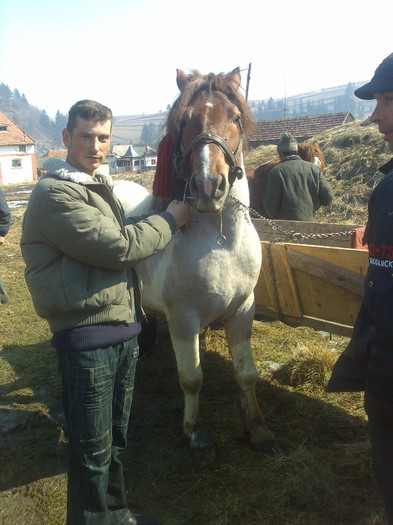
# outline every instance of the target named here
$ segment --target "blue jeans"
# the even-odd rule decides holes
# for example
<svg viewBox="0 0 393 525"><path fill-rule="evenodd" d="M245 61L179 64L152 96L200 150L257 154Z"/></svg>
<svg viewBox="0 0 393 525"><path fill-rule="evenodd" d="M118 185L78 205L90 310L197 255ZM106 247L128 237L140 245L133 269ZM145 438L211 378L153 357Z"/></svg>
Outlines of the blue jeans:
<svg viewBox="0 0 393 525"><path fill-rule="evenodd" d="M127 342L108 347L85 351L57 351L57 360L63 383L63 402L66 419L68 424L69 440L68 493L67 502L67 525L119 525L128 514L127 504L122 463L119 457L127 446L127 432L132 400L135 372L138 355L137 336Z"/></svg>

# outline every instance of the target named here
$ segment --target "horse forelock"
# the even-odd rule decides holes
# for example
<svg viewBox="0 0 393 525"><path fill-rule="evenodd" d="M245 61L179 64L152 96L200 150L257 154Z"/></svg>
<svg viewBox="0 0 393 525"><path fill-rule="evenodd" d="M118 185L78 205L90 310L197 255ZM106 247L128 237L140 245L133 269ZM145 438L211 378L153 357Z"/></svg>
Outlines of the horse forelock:
<svg viewBox="0 0 393 525"><path fill-rule="evenodd" d="M169 113L166 125L167 132L171 134L176 141L180 132L185 114L193 104L201 92L205 91L209 94L216 92L222 93L225 97L237 107L240 112L242 121L243 128L246 134L254 127L254 121L252 115L247 103L244 98L235 87L228 75L221 73L217 74L211 73L207 75L202 75L197 71L194 70L190 76L187 84L174 103Z"/></svg>

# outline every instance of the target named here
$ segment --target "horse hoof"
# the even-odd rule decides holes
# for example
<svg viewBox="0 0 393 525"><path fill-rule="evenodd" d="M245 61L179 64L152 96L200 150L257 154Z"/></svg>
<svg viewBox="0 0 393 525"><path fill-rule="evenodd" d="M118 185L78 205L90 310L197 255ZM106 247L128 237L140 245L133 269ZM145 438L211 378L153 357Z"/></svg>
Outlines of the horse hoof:
<svg viewBox="0 0 393 525"><path fill-rule="evenodd" d="M275 439L273 440L268 442L258 443L250 443L252 450L265 455L272 456L276 454L282 454L283 452L280 446L276 440Z"/></svg>
<svg viewBox="0 0 393 525"><path fill-rule="evenodd" d="M200 429L193 432L190 443L192 455L195 457L198 462L204 465L208 465L214 462L216 454L213 441L207 433Z"/></svg>

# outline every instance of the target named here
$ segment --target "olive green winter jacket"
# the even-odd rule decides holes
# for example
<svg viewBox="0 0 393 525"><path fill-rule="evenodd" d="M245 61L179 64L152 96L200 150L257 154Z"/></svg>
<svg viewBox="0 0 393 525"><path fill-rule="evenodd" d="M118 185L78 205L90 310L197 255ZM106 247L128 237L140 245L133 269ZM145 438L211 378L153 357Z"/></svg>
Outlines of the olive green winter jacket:
<svg viewBox="0 0 393 525"><path fill-rule="evenodd" d="M125 225L121 208L113 192L108 177L96 175L94 179L58 159L51 159L51 164L46 163L47 174L37 184L32 192L23 222L21 245L22 254L26 264L25 276L37 315L46 318L53 333L74 327L109 322L133 322L135 310L133 287L136 272L131 270L137 263L159 251L169 242L177 228L174 218L167 212L147 217L133 224Z"/></svg>
<svg viewBox="0 0 393 525"><path fill-rule="evenodd" d="M284 159L271 170L268 176L266 191L263 202L268 217L275 219L305 221L313 221L316 210L322 205L328 205L332 202L334 195L331 187L317 165L303 160L297 155L290 155Z"/></svg>

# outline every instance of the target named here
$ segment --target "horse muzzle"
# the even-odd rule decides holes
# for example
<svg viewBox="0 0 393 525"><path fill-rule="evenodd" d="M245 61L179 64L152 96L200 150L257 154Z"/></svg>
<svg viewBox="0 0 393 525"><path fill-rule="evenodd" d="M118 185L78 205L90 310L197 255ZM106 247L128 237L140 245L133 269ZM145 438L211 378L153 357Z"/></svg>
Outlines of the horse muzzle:
<svg viewBox="0 0 393 525"><path fill-rule="evenodd" d="M228 193L229 185L227 179L224 175L220 174L217 176L210 176L202 175L198 173L191 174L189 185L189 189L195 203L196 209L200 212L208 212L217 213L221 211Z"/></svg>

